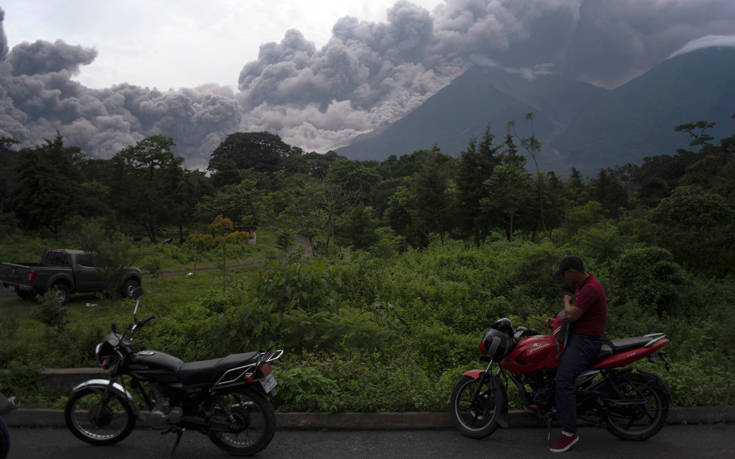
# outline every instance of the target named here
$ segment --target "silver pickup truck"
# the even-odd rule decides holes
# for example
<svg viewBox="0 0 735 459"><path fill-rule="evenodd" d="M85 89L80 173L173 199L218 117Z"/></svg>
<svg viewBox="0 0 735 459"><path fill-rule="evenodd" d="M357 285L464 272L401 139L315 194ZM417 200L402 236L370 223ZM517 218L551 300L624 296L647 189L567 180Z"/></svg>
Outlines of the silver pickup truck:
<svg viewBox="0 0 735 459"><path fill-rule="evenodd" d="M91 253L75 250L61 249L45 250L41 263L12 263L6 262L0 263L0 284L7 288L14 288L17 294L24 299L30 299L49 290L55 291L58 296L60 302L64 303L68 301L71 294L78 292L92 292L101 291L106 288L105 281L99 269L94 266L93 257ZM141 271L135 267L128 267L124 272L117 286L121 294L125 297L131 297L136 288L140 287L142 278Z"/></svg>

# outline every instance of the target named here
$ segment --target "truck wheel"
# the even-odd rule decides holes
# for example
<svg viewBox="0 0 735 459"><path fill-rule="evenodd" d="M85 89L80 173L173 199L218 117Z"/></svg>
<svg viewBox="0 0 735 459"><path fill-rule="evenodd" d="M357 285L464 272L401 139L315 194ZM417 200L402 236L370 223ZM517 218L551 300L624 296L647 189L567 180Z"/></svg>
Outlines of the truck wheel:
<svg viewBox="0 0 735 459"><path fill-rule="evenodd" d="M56 294L59 304L64 304L68 302L70 297L70 288L66 284L62 283L57 283L52 286L50 290Z"/></svg>
<svg viewBox="0 0 735 459"><path fill-rule="evenodd" d="M134 294L136 289L140 287L140 283L134 279L127 279L123 284L121 288L121 294L123 298L134 298Z"/></svg>

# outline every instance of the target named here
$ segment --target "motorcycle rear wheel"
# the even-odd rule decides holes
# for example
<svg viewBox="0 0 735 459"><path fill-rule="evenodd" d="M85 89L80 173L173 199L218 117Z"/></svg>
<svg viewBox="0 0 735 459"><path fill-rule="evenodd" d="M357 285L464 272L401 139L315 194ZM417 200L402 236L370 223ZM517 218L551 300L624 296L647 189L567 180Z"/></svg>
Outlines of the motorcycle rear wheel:
<svg viewBox="0 0 735 459"><path fill-rule="evenodd" d="M275 412L270 402L266 397L251 389L241 387L227 390L215 395L211 406L213 415L210 421L217 421L220 425L228 424L227 429L209 431L209 438L216 445L230 454L238 456L251 456L267 447L274 435L276 427Z"/></svg>
<svg viewBox="0 0 735 459"><path fill-rule="evenodd" d="M491 389L492 380L488 379L481 384L479 379L475 379L464 375L455 385L450 399L451 413L455 425L462 434L470 438L479 439L486 437L493 433L498 427L498 417L500 408ZM480 391L476 398L476 391Z"/></svg>
<svg viewBox="0 0 735 459"><path fill-rule="evenodd" d="M106 388L97 388L91 387L72 394L67 403L64 410L66 424L70 431L81 440L94 445L112 445L127 437L132 431L136 423L136 417L128 400L123 396L115 392L111 393L109 399L105 401Z"/></svg>
<svg viewBox="0 0 735 459"><path fill-rule="evenodd" d="M616 436L624 440L641 441L651 438L665 425L667 419L669 404L669 399L665 389L661 387L659 382L638 373L634 373L628 377L628 382L619 385L619 389L628 400L642 399L646 402L640 405L620 406L608 402L606 418L607 430Z"/></svg>

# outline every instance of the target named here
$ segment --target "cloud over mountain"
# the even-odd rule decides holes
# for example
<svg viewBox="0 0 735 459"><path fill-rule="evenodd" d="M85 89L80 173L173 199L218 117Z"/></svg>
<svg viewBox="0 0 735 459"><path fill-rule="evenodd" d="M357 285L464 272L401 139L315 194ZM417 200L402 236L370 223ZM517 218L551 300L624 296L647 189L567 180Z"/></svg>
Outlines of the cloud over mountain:
<svg viewBox="0 0 735 459"><path fill-rule="evenodd" d="M446 0L432 11L401 0L388 10L386 22L370 22L347 16L334 23L331 39L320 49L298 30L288 30L281 41L262 45L257 59L242 66L236 91L215 85L166 92L124 84L101 90L89 89L72 80L81 65L89 64L96 56L96 50L68 44L63 41L22 43L9 50L3 27L4 13L0 8L0 133L32 145L59 132L95 156L106 157L148 135L160 134L174 137L177 154L185 157L189 166L205 166L212 151L228 134L240 130L265 130L278 133L286 142L310 150L323 151L349 142L354 137L399 118L417 107L476 62L490 64L532 77L537 72L558 74L608 87L619 85L659 63L686 44L705 36L723 36L735 29L735 3L730 0L474 0ZM711 46L719 41L701 41L691 46Z"/></svg>

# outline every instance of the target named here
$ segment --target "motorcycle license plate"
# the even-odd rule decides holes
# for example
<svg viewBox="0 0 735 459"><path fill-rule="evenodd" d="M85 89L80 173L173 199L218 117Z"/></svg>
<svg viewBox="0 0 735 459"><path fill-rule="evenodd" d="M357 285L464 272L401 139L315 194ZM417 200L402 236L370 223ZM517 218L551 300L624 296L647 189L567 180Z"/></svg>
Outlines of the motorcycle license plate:
<svg viewBox="0 0 735 459"><path fill-rule="evenodd" d="M259 380L264 390L267 394L271 392L276 386L277 382L273 374L272 373L260 379Z"/></svg>

